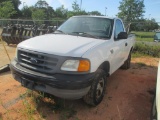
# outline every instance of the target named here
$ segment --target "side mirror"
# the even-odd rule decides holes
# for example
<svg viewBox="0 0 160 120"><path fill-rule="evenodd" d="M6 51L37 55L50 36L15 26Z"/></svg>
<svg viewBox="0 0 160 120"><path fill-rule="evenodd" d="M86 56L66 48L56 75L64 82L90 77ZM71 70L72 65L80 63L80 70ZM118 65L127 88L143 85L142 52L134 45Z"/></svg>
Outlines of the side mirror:
<svg viewBox="0 0 160 120"><path fill-rule="evenodd" d="M120 32L118 35L117 39L127 39L128 37L128 36L127 32Z"/></svg>

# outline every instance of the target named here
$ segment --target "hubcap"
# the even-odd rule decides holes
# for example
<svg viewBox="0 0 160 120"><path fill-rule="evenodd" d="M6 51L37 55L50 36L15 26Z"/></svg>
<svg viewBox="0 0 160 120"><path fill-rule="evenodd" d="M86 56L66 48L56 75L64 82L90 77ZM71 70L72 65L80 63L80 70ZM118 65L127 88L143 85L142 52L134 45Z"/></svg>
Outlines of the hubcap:
<svg viewBox="0 0 160 120"><path fill-rule="evenodd" d="M96 99L99 99L103 93L104 85L104 80L105 79L101 78L98 83L97 88L96 95Z"/></svg>

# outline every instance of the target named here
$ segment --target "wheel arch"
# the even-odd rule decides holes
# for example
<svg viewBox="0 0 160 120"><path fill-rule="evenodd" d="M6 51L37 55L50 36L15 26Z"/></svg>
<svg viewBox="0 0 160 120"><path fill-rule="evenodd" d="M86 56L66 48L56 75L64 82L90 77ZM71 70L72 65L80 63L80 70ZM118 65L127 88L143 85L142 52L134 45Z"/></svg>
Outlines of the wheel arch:
<svg viewBox="0 0 160 120"><path fill-rule="evenodd" d="M108 77L109 75L110 77L110 65L109 61L105 61L97 68L100 69L101 69L105 71Z"/></svg>
<svg viewBox="0 0 160 120"><path fill-rule="evenodd" d="M133 52L133 48L134 50L133 45L130 50L130 52Z"/></svg>

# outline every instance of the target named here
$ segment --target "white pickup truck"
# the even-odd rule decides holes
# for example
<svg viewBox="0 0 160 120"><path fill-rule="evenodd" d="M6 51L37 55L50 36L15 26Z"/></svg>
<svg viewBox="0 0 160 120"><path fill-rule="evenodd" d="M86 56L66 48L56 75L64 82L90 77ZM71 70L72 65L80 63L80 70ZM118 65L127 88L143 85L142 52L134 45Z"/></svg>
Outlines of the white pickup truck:
<svg viewBox="0 0 160 120"><path fill-rule="evenodd" d="M118 18L110 18L103 16L75 16L70 18L65 22L53 33L40 36L32 38L23 42L18 45L15 59L12 61L10 66L14 79L18 81L25 87L30 89L44 92L49 93L55 96L66 99L76 99L83 98L85 102L93 106L97 105L102 101L106 87L107 77L109 76L118 69L122 66L122 68L127 69L130 67L131 54L135 40L134 35L127 35L122 20Z"/></svg>

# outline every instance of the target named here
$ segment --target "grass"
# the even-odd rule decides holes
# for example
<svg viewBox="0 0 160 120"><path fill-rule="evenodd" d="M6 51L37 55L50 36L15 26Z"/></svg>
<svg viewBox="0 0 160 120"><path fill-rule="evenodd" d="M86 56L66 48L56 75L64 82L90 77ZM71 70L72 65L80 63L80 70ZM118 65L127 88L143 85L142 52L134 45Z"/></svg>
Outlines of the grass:
<svg viewBox="0 0 160 120"><path fill-rule="evenodd" d="M136 40L139 41L144 41L153 42L154 41L154 37L155 33L153 32L138 32L134 31L130 33L134 33L136 36Z"/></svg>
<svg viewBox="0 0 160 120"><path fill-rule="evenodd" d="M32 102L32 99L29 99L28 95L32 93L31 92L30 90L27 90L25 94L19 96L22 98L22 103L24 107L23 106L24 109L20 111L19 112L29 120L34 120L34 117L33 117L36 112L35 104Z"/></svg>
<svg viewBox="0 0 160 120"><path fill-rule="evenodd" d="M48 94L45 94L41 92L40 93L34 92L29 90L27 94L29 94L26 96L30 97L30 100L26 99L23 102L24 108L25 106L24 114L28 115L27 116L27 119L30 120L34 120L33 116L38 112L40 114L40 118L38 119L44 119L46 118L48 114L46 112L46 108L48 112L49 111L52 111L52 113L56 113L58 112L60 114L59 119L62 120L67 120L71 118L75 118L77 120L79 119L76 117L77 111L75 111L73 106L72 105L68 106L66 106L65 102L66 101L62 99L58 99L56 100L52 95Z"/></svg>
<svg viewBox="0 0 160 120"><path fill-rule="evenodd" d="M42 120L47 119L47 117L51 115L51 116L57 113L59 114L59 120L66 120L70 119L79 120L77 116L76 117L77 111L75 110L75 106L72 104L66 104L66 100L60 99L55 99L52 95L40 93L41 92L36 92L29 90L28 90L23 94L18 96L22 99L21 100L20 104L22 107L18 109L14 108L11 110L7 110L6 108L6 112L3 115L5 116L3 117L0 112L0 120L4 118L5 118L8 120L12 120L12 114L15 114L15 112L17 116L21 116L22 119L31 120L36 120L34 119ZM2 101L0 99L0 105L4 106L3 105Z"/></svg>
<svg viewBox="0 0 160 120"><path fill-rule="evenodd" d="M138 32L134 31L131 33L133 33L140 36L146 36L147 37L154 36L155 33L153 32Z"/></svg>
<svg viewBox="0 0 160 120"><path fill-rule="evenodd" d="M134 57L136 56L145 55L155 57L160 57L160 45L148 45L144 43L136 43L134 49L133 53L135 54Z"/></svg>
<svg viewBox="0 0 160 120"><path fill-rule="evenodd" d="M23 105L25 109L23 112L23 115L27 117L28 119L29 120L34 120L33 114L34 115L36 111L36 110L32 104L29 103L31 102L26 99L23 100Z"/></svg>
<svg viewBox="0 0 160 120"><path fill-rule="evenodd" d="M137 42L138 41L142 41L153 42L154 40L154 38L144 38L136 37Z"/></svg>
<svg viewBox="0 0 160 120"><path fill-rule="evenodd" d="M148 55L137 52L133 52L135 53L132 53L132 58L138 58L146 56L150 56Z"/></svg>

